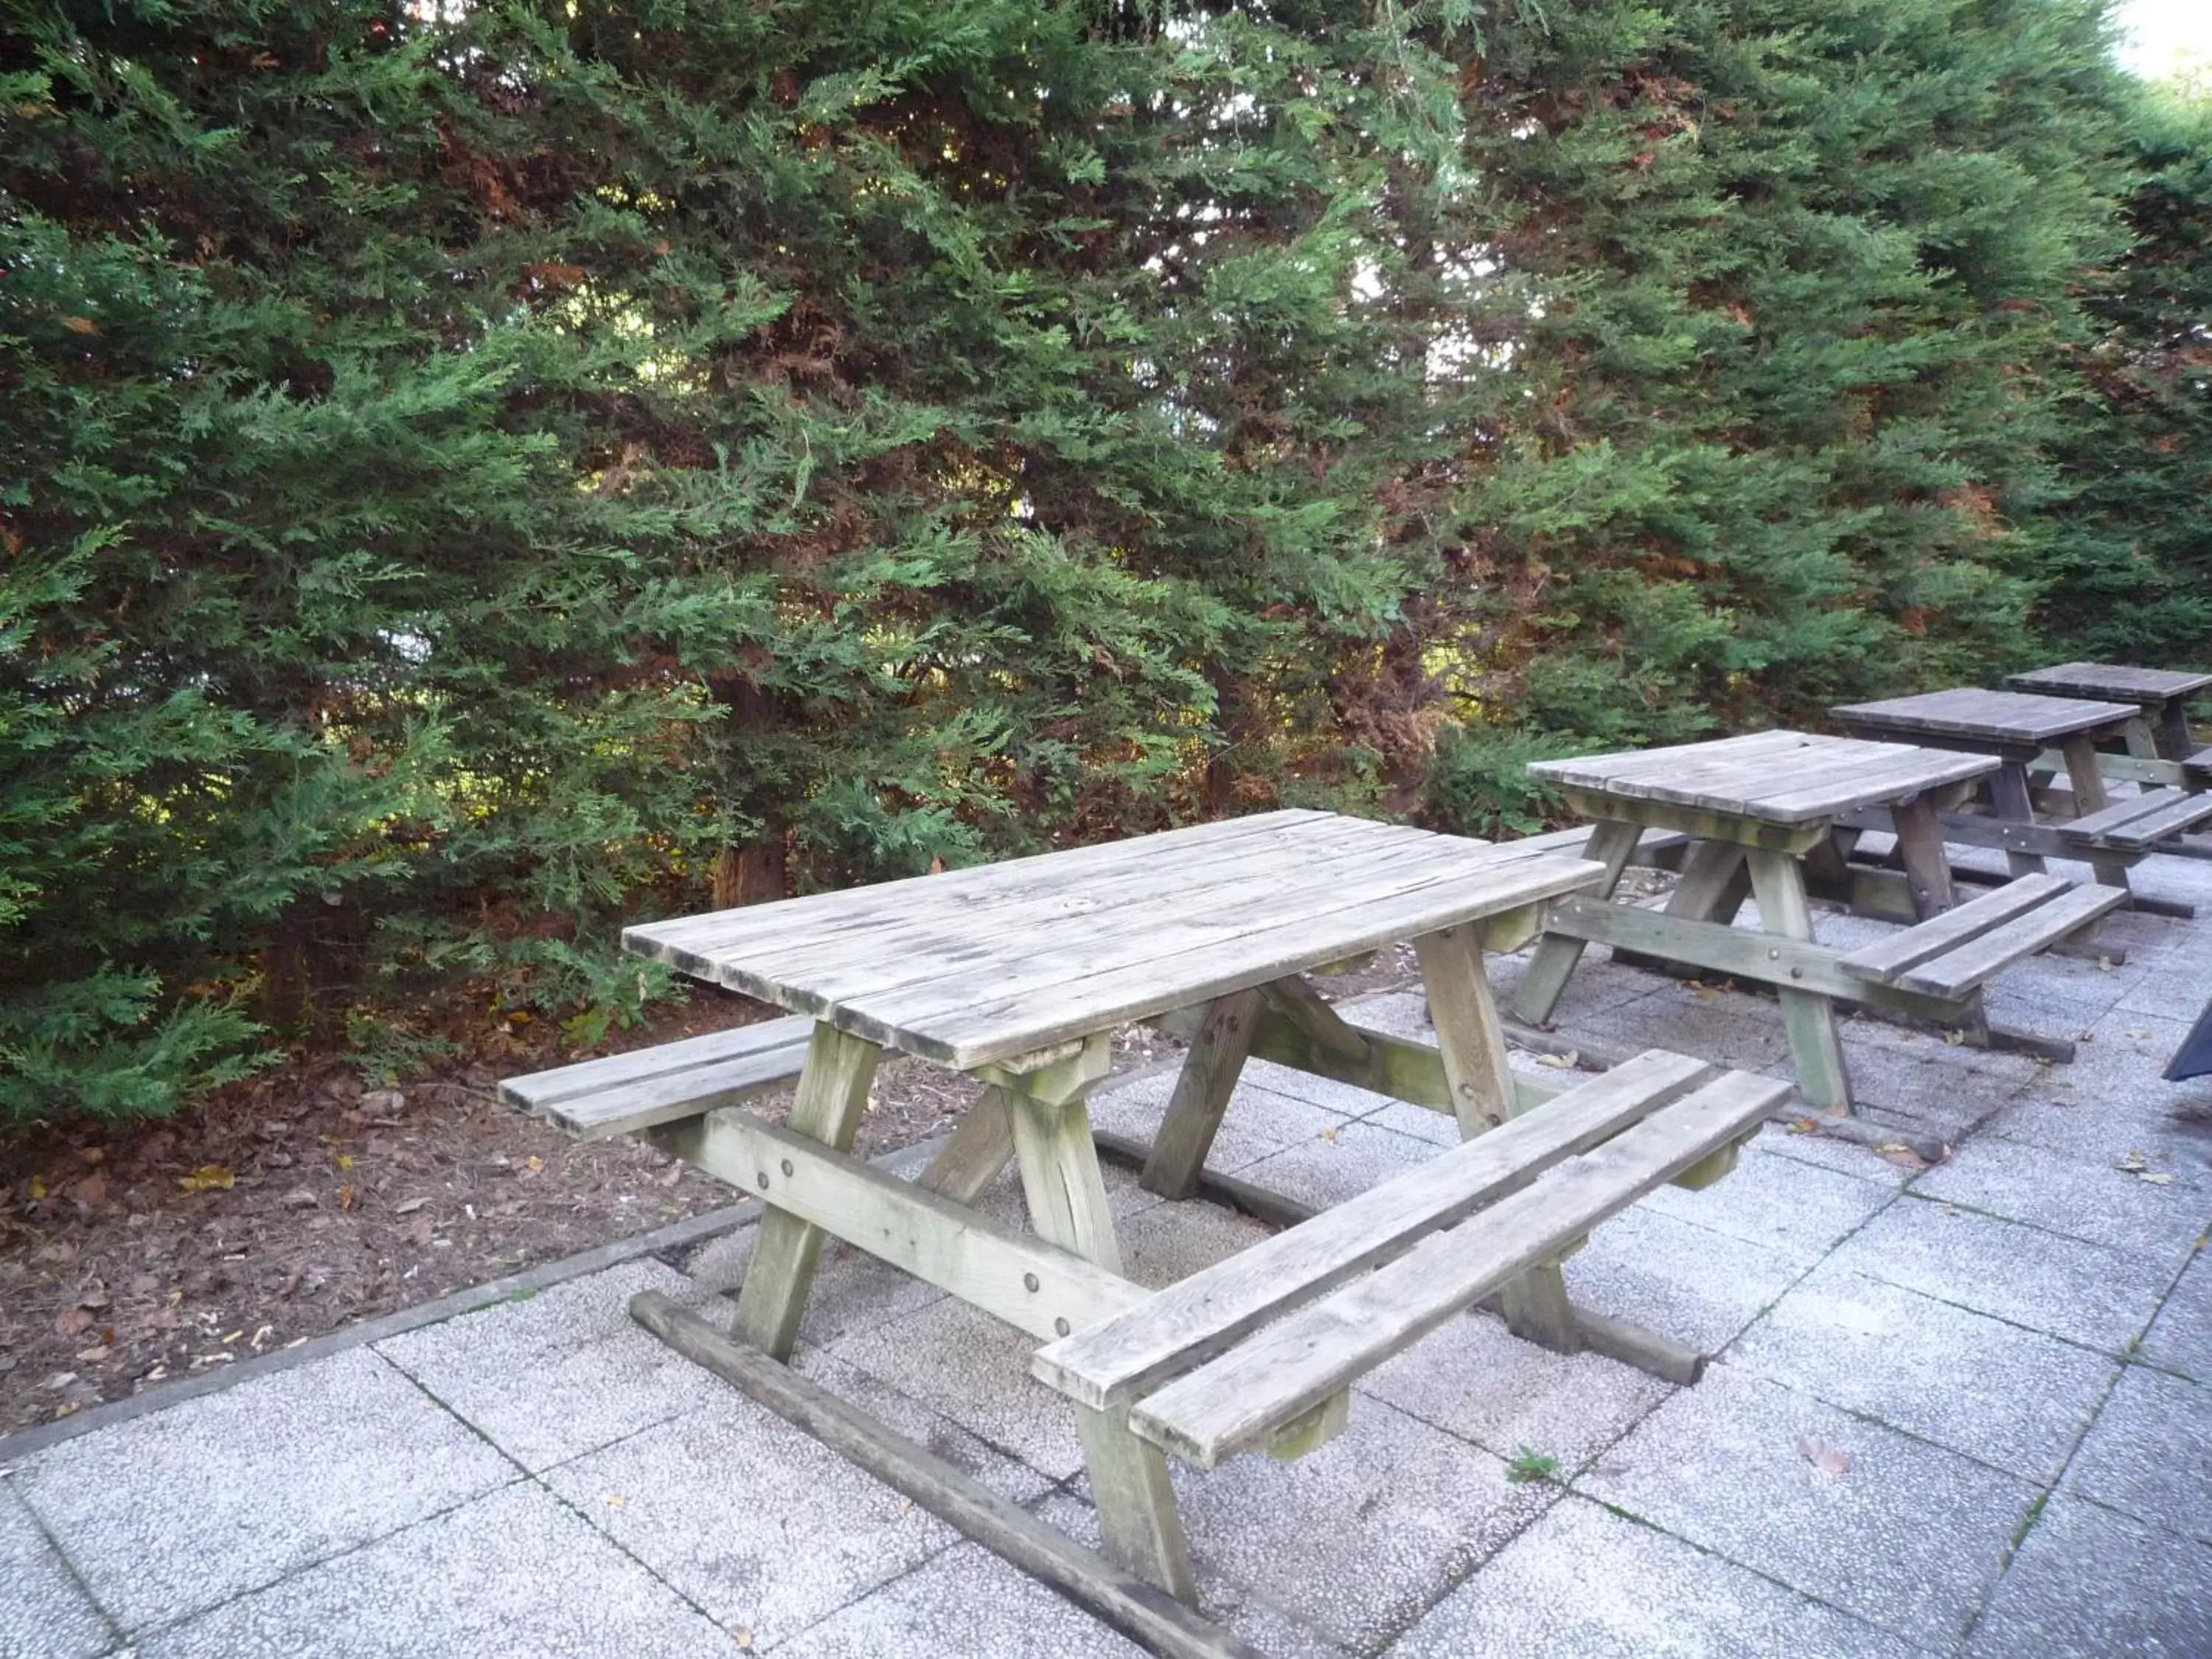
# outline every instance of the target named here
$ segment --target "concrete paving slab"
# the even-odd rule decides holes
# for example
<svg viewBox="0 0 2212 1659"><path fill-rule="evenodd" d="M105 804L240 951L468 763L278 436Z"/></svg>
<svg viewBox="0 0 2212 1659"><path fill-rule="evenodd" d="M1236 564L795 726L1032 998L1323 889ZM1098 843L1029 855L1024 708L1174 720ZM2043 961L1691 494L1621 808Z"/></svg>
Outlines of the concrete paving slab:
<svg viewBox="0 0 2212 1659"><path fill-rule="evenodd" d="M1310 1139L1382 1103L1382 1097L1323 1079L1310 1079L1315 1087L1303 1093L1273 1086L1275 1079L1297 1079L1301 1073L1256 1061L1249 1063L1231 1098L1208 1162L1218 1168L1239 1167L1269 1151ZM1093 1125L1149 1140L1163 1119L1177 1079L1163 1071L1103 1092L1090 1103ZM1344 1103L1310 1098L1326 1091L1340 1092Z"/></svg>
<svg viewBox="0 0 2212 1659"><path fill-rule="evenodd" d="M1778 1004L1746 993L1655 977L1657 987L1647 996L1587 1018L1554 1020L1562 1037L1630 1053L1653 1047L1692 1055L1724 1066L1785 1075L1790 1062Z"/></svg>
<svg viewBox="0 0 2212 1659"><path fill-rule="evenodd" d="M1358 1390L1509 1460L1525 1449L1556 1458L1570 1472L1602 1451L1673 1391L1668 1385L1631 1367L1589 1353L1562 1356L1513 1337L1496 1317L1477 1313L1455 1319L1369 1374Z"/></svg>
<svg viewBox="0 0 2212 1659"><path fill-rule="evenodd" d="M2144 1332L2172 1280L2172 1267L2124 1251L2069 1238L1908 1194L1840 1246L1830 1262L1838 1269L1855 1272L2117 1356Z"/></svg>
<svg viewBox="0 0 2212 1659"><path fill-rule="evenodd" d="M377 1344L377 1351L521 1466L535 1473L715 1400L720 1384L635 1324L626 1310L629 1297L649 1288L688 1303L702 1294L692 1281L655 1261L640 1261L551 1288L535 1297L457 1318Z"/></svg>
<svg viewBox="0 0 2212 1659"><path fill-rule="evenodd" d="M1118 1230L1126 1276L1150 1288L1162 1288L1243 1251L1272 1236L1274 1230L1249 1217L1211 1203L1195 1200L1164 1204L1133 1217Z"/></svg>
<svg viewBox="0 0 2212 1659"><path fill-rule="evenodd" d="M1140 1659L1145 1650L978 1545L963 1542L834 1613L775 1650L789 1659L878 1659L889 1655L1052 1655L1056 1659Z"/></svg>
<svg viewBox="0 0 2212 1659"><path fill-rule="evenodd" d="M2020 1056L1999 1054L1938 1042L1918 1053L1863 1044L1846 1052L1854 1102L1868 1117L1956 1144L1984 1123L2035 1074L2034 1062Z"/></svg>
<svg viewBox="0 0 2212 1659"><path fill-rule="evenodd" d="M1727 1235L1810 1266L1896 1196L1891 1188L1777 1156L1756 1142L1740 1155L1735 1170L1718 1182L1698 1192L1664 1186L1642 1201L1640 1208Z"/></svg>
<svg viewBox="0 0 2212 1659"><path fill-rule="evenodd" d="M1435 1157L1435 1145L1370 1123L1354 1121L1331 1133L1285 1148L1239 1171L1240 1177L1315 1206L1329 1207Z"/></svg>
<svg viewBox="0 0 2212 1659"><path fill-rule="evenodd" d="M548 1472L544 1482L591 1524L719 1625L764 1648L793 1636L867 1592L908 1572L959 1540L955 1531L801 1431L748 1401L738 1400L668 1422Z"/></svg>
<svg viewBox="0 0 2212 1659"><path fill-rule="evenodd" d="M1729 1364L2039 1483L2053 1481L2097 1413L2120 1366L2108 1356L1858 1274L1823 1265L1795 1286L1729 1349Z"/></svg>
<svg viewBox="0 0 2212 1659"><path fill-rule="evenodd" d="M1459 1145L1462 1138L1456 1117L1407 1103L1376 1097L1377 1105L1358 1121L1423 1143L1437 1152Z"/></svg>
<svg viewBox="0 0 2212 1659"><path fill-rule="evenodd" d="M2062 1494L2051 1498L2016 1555L1964 1651L1965 1659L2202 1659L2212 1651L2212 1548Z"/></svg>
<svg viewBox="0 0 2212 1659"><path fill-rule="evenodd" d="M120 1639L4 1478L0 1480L0 1654L6 1659L93 1659L117 1646Z"/></svg>
<svg viewBox="0 0 2212 1659"><path fill-rule="evenodd" d="M800 1328L800 1340L824 1347L852 1333L908 1315L945 1298L945 1292L836 1239L825 1241ZM750 1228L717 1243L710 1259L693 1263L691 1276L700 1288L735 1298L758 1237L757 1228ZM1019 1212L1020 1199L1010 1188L999 1207Z"/></svg>
<svg viewBox="0 0 2212 1659"><path fill-rule="evenodd" d="M1406 1626L1555 1499L1555 1488L1508 1482L1504 1461L1369 1398L1353 1401L1349 1425L1337 1437L1292 1464L1257 1455L1243 1455L1209 1474L1174 1465L1176 1489L1194 1558L1355 1650L1371 1651Z"/></svg>
<svg viewBox="0 0 2212 1659"><path fill-rule="evenodd" d="M1808 1164L1894 1190L1903 1186L1913 1173L1881 1156L1869 1146L1813 1131L1798 1131L1784 1123L1770 1123L1761 1129L1752 1145L1765 1154Z"/></svg>
<svg viewBox="0 0 2212 1659"><path fill-rule="evenodd" d="M517 1468L370 1350L341 1352L311 1366L269 1376L38 1452L19 1467L15 1483L103 1607L129 1633L205 1610L519 1478Z"/></svg>
<svg viewBox="0 0 2212 1659"><path fill-rule="evenodd" d="M1958 1148L1951 1160L1917 1176L1912 1186L1914 1194L2027 1223L2056 1233L2129 1251L2179 1269L2212 1218L2212 1193L2197 1185L2186 1170L2171 1170L2146 1158L2148 1172L2168 1176L2165 1182L2148 1181L2112 1164L2055 1156L2041 1149L1994 1135L1978 1138Z"/></svg>
<svg viewBox="0 0 2212 1659"><path fill-rule="evenodd" d="M741 1644L599 1535L551 1494L527 1483L509 1487L294 1576L150 1638L136 1650L137 1659L269 1659L313 1655L318 1659L569 1659L584 1655L621 1655L625 1659L742 1655Z"/></svg>
<svg viewBox="0 0 2212 1659"><path fill-rule="evenodd" d="M2212 1389L2142 1366L2128 1366L2067 1472L2060 1491L2212 1544Z"/></svg>
<svg viewBox="0 0 2212 1659"><path fill-rule="evenodd" d="M2212 1259L2201 1249L2183 1272L2143 1340L2140 1358L2147 1363L2177 1372L2201 1382L2212 1383Z"/></svg>
<svg viewBox="0 0 2212 1659"><path fill-rule="evenodd" d="M1723 1559L1575 1496L1562 1500L1434 1608L1387 1652L1394 1659L1911 1659L1923 1650Z"/></svg>
<svg viewBox="0 0 2212 1659"><path fill-rule="evenodd" d="M1029 1375L1029 1360L1038 1345L1036 1340L950 1298L907 1316L841 1339L830 1351L836 1358L890 1384L1054 1480L1066 1480L1084 1467L1071 1404Z"/></svg>
<svg viewBox="0 0 2212 1659"><path fill-rule="evenodd" d="M1350 1650L1310 1624L1275 1605L1249 1587L1225 1578L1204 1559L1193 1561L1200 1610L1205 1616L1243 1638L1271 1659L1346 1659ZM1085 1482L1079 1479L1073 1490L1059 1488L1030 1507L1039 1518L1088 1548L1102 1547L1097 1511L1088 1498Z"/></svg>
<svg viewBox="0 0 2212 1659"><path fill-rule="evenodd" d="M1908 1640L1945 1650L1960 1638L2002 1568L2010 1539L2037 1492L2028 1483L1725 1364L1713 1366L1699 1386L1679 1392L1574 1483L1576 1489ZM1834 1474L1815 1466L1800 1448L1838 1449L1848 1460L1848 1471Z"/></svg>
<svg viewBox="0 0 2212 1659"><path fill-rule="evenodd" d="M1387 992L1346 1000L1335 1006L1345 1018L1359 1025L1408 1038L1433 1041L1433 1031L1427 1017L1424 993L1417 990ZM1494 986L1500 982L1494 962L1490 975Z"/></svg>
<svg viewBox="0 0 2212 1659"><path fill-rule="evenodd" d="M1802 1262L1738 1239L1646 1210L1633 1209L1596 1230L1583 1251L1566 1262L1564 1271L1571 1297L1601 1312L1636 1322L1709 1353L1720 1351L1805 1272Z"/></svg>
<svg viewBox="0 0 2212 1659"><path fill-rule="evenodd" d="M1388 1102L1389 1097L1349 1085L1264 1060L1248 1060L1243 1077L1243 1083L1282 1098L1298 1102L1329 1112L1333 1120L1339 1122L1365 1115ZM1275 1137L1280 1145L1308 1138L1325 1125L1310 1121L1293 1133L1279 1133Z"/></svg>

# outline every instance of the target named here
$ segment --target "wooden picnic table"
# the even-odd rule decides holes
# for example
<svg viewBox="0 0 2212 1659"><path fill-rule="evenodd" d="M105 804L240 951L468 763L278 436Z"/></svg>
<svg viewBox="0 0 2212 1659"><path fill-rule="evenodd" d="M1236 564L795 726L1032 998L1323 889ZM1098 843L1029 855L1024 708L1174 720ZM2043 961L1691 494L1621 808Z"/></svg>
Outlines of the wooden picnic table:
<svg viewBox="0 0 2212 1659"><path fill-rule="evenodd" d="M1977 1042L2000 1037L2063 1058L2069 1048L1990 1026L1981 1013L1980 986L2006 964L2072 933L2122 900L2047 878L1960 906L1939 827L1942 813L2000 767L1995 757L1782 730L1679 746L1535 763L1528 769L1558 787L1577 811L1595 822L1584 855L1605 865L1603 884L1553 906L1544 938L1516 996L1515 1012L1534 1025L1548 1022L1589 941L1606 942L1622 953L1770 986L1777 989L1801 1092L1817 1108L1849 1112L1852 1098L1837 1024L1838 1003L1865 1003L1957 1026ZM1660 912L1620 902L1612 896L1631 852L1649 827L1694 836L1679 884ZM1916 924L1879 945L1847 954L1818 944L1809 903L1815 889ZM1903 876L1853 869L1848 857L1859 832L1844 820L1875 810L1894 826ZM1757 897L1762 934L1731 925L1746 898Z"/></svg>
<svg viewBox="0 0 2212 1659"><path fill-rule="evenodd" d="M1855 735L1996 757L2000 765L1987 779L1988 812L1944 814L1942 827L1947 840L2002 849L2014 875L2039 872L2051 855L2090 862L2100 881L2129 893L2136 908L2155 914L2193 917L2192 905L2133 895L2129 871L2163 842L2179 850L2179 834L2212 816L2212 799L2175 786L2113 799L2106 787L2107 761L2098 751L2099 742L2121 741L2142 717L2136 703L1962 688L1832 708L1832 712ZM2071 793L2059 798L2039 790L2039 777L2055 768L2066 771ZM2038 823L2038 798L2061 817L2049 824Z"/></svg>
<svg viewBox="0 0 2212 1659"><path fill-rule="evenodd" d="M1469 1139L1561 1094L1568 1079L1542 1082L1510 1073L1507 1043L1481 963L1483 948L1516 948L1534 936L1550 901L1592 887L1604 878L1598 865L1322 812L1281 811L1018 860L641 926L626 930L629 948L815 1021L793 1107L780 1127L732 1109L650 1125L662 1146L756 1194L769 1206L740 1291L736 1334L770 1356L787 1357L794 1341L825 1232L899 1266L1050 1344L1114 1316L1147 1295L1121 1276L1121 1257L1084 1100L1109 1072L1110 1035L1121 1025L1152 1019L1188 1036L1191 1049L1144 1170L1149 1188L1183 1197L1197 1188L1201 1165L1248 1054L1357 1081L1455 1116ZM1130 1396L1078 1414L1109 1553L1187 1599L1192 1584L1155 1427L1132 1431ZM918 1183L896 1181L849 1155L880 1054L907 1053L973 1076L988 1085ZM1433 1048L1346 1024L1304 977L1312 970L1401 940L1413 942L1438 1041ZM1677 1176L1765 1110L1751 1078L1674 1137L1636 1178L1649 1182ZM1010 1160L1042 1243L1017 1235L971 1206ZM1396 1228L1385 1243L1402 1249L1419 1230L1463 1213L1467 1194L1504 1191L1498 1170L1443 1196L1460 1208L1361 1222ZM1670 1057L1645 1088L1644 1111L1710 1076L1712 1068ZM1073 1354L1054 1373L1070 1389L1128 1388ZM1509 1265L1526 1280L1561 1241L1534 1235ZM1272 1268L1250 1294L1279 1298L1298 1288L1297 1274ZM1330 1271L1387 1259L1358 1241ZM1245 1443L1226 1431L1204 1440L1206 1457ZM1554 1215L1552 1226L1582 1227L1600 1210ZM1599 1137L1561 1140L1547 1156L1586 1150ZM1127 1340L1160 1340L1146 1320ZM1604 1127L1629 1122L1618 1099Z"/></svg>
<svg viewBox="0 0 2212 1659"><path fill-rule="evenodd" d="M2176 763L2188 759L2197 749L2187 720L2187 702L2212 688L2212 674L2086 662L2069 662L2008 677L2008 684L2023 691L2064 697L2136 704L2137 713L2124 732L2126 753L2138 758L2160 758Z"/></svg>

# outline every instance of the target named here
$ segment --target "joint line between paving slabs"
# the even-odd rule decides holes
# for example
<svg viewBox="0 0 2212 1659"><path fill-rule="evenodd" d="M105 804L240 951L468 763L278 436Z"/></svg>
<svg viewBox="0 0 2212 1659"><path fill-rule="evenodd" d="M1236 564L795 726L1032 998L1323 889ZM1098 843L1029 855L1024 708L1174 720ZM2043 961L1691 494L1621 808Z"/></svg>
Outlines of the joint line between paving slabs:
<svg viewBox="0 0 2212 1659"><path fill-rule="evenodd" d="M117 1618L100 1600L62 1542L24 1492L10 1485L12 1470L0 1467L0 1486L7 1486L15 1500L27 1518L35 1534L41 1539L66 1574L110 1633L111 1640L104 1653L131 1645L131 1638Z"/></svg>
<svg viewBox="0 0 2212 1659"><path fill-rule="evenodd" d="M521 1480L506 1485L527 1484L547 1494L558 1506L574 1515L589 1532L617 1553L631 1561L651 1580L660 1586L715 1630L729 1635L726 1627L705 1607L667 1578L650 1564L642 1559L594 1521L592 1516L548 1484L538 1473L531 1471L431 1388L380 1353L377 1355L468 1432L480 1440L496 1455L518 1471ZM437 1516L424 1517L426 1521L439 1518L490 1494L487 1492L477 1494L439 1513ZM688 1413L678 1411L667 1418L633 1431L633 1435L647 1432ZM418 1522L384 1535L388 1539L424 1522ZM548 1468L563 1467L570 1459ZM591 1454L580 1452L579 1457ZM504 1486L492 1490L506 1490ZM609 1444L621 1443L618 1440ZM621 1440L634 1437L625 1436Z"/></svg>

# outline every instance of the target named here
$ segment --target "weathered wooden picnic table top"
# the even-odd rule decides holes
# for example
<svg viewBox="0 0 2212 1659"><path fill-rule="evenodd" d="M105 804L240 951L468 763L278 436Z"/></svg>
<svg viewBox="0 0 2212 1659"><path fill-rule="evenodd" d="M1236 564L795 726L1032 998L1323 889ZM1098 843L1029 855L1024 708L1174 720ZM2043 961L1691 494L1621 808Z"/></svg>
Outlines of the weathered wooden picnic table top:
<svg viewBox="0 0 2212 1659"><path fill-rule="evenodd" d="M1662 748L1534 763L1528 770L1565 788L1613 797L1644 799L1784 825L1805 825L1843 812L1906 801L1942 786L1976 778L1996 768L1996 759L1887 743L1784 730Z"/></svg>
<svg viewBox="0 0 2212 1659"><path fill-rule="evenodd" d="M1273 981L1368 950L1543 902L1601 880L1602 866L1571 858L1318 811L1283 811L922 877L634 927L623 934L627 947L860 1037L966 1071Z"/></svg>
<svg viewBox="0 0 2212 1659"><path fill-rule="evenodd" d="M1833 708L1831 712L1850 727L2018 746L2039 746L2081 734L2122 726L2138 714L2136 705L1970 688L1961 688Z"/></svg>
<svg viewBox="0 0 2212 1659"><path fill-rule="evenodd" d="M2051 693L2075 697L2132 702L2145 707L2154 707L2212 688L2212 674L2085 662L2071 662L2008 676L2008 684L2026 691Z"/></svg>

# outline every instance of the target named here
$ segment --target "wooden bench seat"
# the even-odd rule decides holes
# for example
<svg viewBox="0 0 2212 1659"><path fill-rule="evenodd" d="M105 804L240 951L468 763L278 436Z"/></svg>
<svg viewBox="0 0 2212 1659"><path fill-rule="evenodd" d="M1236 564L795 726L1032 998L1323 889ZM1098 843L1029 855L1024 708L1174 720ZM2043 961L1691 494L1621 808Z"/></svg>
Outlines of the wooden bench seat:
<svg viewBox="0 0 2212 1659"><path fill-rule="evenodd" d="M1723 1171L1735 1148L1789 1097L1787 1082L1716 1068L1685 1056L1652 1049L1394 1179L1038 1351L1031 1368L1039 1378L1093 1411L1129 1407L1133 1431L1203 1468L1268 1440L1450 1316L1570 1251L1589 1229L1668 1180L1701 1185Z"/></svg>
<svg viewBox="0 0 2212 1659"><path fill-rule="evenodd" d="M777 1088L796 1079L806 1054L813 1020L795 1015L504 1080L500 1091L506 1102L540 1116L584 1140L607 1139L699 1115Z"/></svg>
<svg viewBox="0 0 2212 1659"><path fill-rule="evenodd" d="M2129 892L2124 888L2079 884L2046 873L2020 877L1979 897L1839 958L1838 966L1856 978L1954 1000L1965 996L2009 965L2083 930L2105 914L2129 902Z"/></svg>
<svg viewBox="0 0 2212 1659"><path fill-rule="evenodd" d="M2135 851L2149 850L2158 841L2182 833L2212 817L2212 794L2186 792L2178 787L2146 791L2056 826L2065 838Z"/></svg>
<svg viewBox="0 0 2212 1659"><path fill-rule="evenodd" d="M1678 871L1694 837L1684 833L1655 829L1644 830L1628 860L1630 866ZM1519 838L1504 844L1516 848L1537 849L1571 856L1582 855L1594 830L1593 825L1583 824Z"/></svg>

